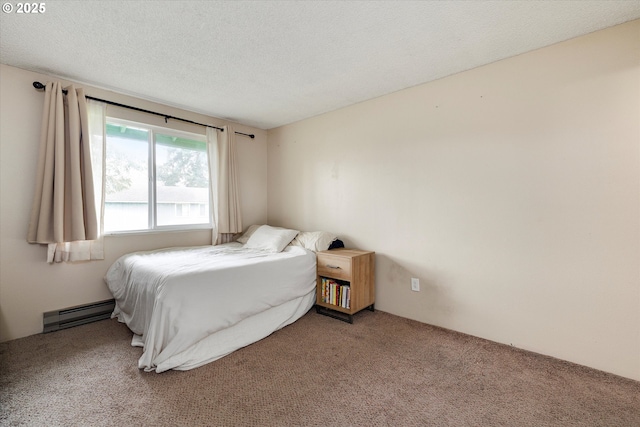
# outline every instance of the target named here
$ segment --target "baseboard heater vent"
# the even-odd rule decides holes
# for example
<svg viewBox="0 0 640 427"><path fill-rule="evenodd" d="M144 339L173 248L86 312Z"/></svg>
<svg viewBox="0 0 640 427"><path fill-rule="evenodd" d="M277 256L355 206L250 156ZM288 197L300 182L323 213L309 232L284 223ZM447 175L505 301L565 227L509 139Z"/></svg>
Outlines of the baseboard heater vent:
<svg viewBox="0 0 640 427"><path fill-rule="evenodd" d="M72 307L60 310L45 312L43 315L43 333L51 332L110 318L115 306L115 299L111 299L86 305Z"/></svg>

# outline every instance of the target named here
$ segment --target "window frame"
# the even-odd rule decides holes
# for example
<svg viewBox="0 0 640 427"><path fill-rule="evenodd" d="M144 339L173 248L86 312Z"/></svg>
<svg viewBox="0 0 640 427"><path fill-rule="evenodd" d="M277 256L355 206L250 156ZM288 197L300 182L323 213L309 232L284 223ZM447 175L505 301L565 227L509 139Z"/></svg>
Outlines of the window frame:
<svg viewBox="0 0 640 427"><path fill-rule="evenodd" d="M105 236L129 235L134 234L152 234L166 232L197 230L211 230L213 226L211 213L213 208L212 189L211 191L212 180L209 173L208 197L209 213L206 223L188 224L158 225L156 157L156 133L171 137L182 138L204 143L207 156L207 166L210 170L210 158L206 134L202 134L126 119L113 115L107 115L105 121L105 153L108 148L108 137L106 126L110 124L141 129L148 131L148 143L147 164L148 168L147 179L148 202L147 215L147 228L127 230L114 230L104 231ZM105 164L105 181L108 172ZM103 204L107 204L106 197L103 197Z"/></svg>

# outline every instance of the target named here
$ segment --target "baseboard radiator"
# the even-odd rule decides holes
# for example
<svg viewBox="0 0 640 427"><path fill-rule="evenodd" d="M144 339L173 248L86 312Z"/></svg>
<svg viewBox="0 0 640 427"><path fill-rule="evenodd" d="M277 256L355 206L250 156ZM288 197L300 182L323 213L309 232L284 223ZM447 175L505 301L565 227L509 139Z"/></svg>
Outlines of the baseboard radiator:
<svg viewBox="0 0 640 427"><path fill-rule="evenodd" d="M51 332L110 318L115 306L115 299L111 299L86 305L72 307L55 311L45 312L43 315L43 333Z"/></svg>

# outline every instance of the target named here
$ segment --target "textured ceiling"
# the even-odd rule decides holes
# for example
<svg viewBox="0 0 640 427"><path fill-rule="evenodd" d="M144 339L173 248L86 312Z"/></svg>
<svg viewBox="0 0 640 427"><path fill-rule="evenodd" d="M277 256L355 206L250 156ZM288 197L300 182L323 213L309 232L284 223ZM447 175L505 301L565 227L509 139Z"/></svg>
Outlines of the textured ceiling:
<svg viewBox="0 0 640 427"><path fill-rule="evenodd" d="M265 129L279 126L499 60L640 17L640 1L364 1L360 2L304 1L50 1L43 14L3 13L0 18L0 63L64 78Z"/></svg>

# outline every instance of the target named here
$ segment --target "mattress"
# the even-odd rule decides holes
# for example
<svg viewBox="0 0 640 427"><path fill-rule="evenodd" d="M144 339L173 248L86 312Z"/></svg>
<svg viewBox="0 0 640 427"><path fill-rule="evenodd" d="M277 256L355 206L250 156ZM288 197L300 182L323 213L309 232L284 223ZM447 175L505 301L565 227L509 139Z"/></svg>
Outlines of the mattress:
<svg viewBox="0 0 640 427"><path fill-rule="evenodd" d="M105 280L117 303L112 316L125 323L134 333L132 344L144 347L138 366L146 371L162 372L171 369L185 370L200 366L265 337L300 318L313 305L316 275L316 258L313 252L298 246L289 246L279 253L269 253L244 248L236 242L221 245L184 248L174 248L128 254L118 259L108 270Z"/></svg>

